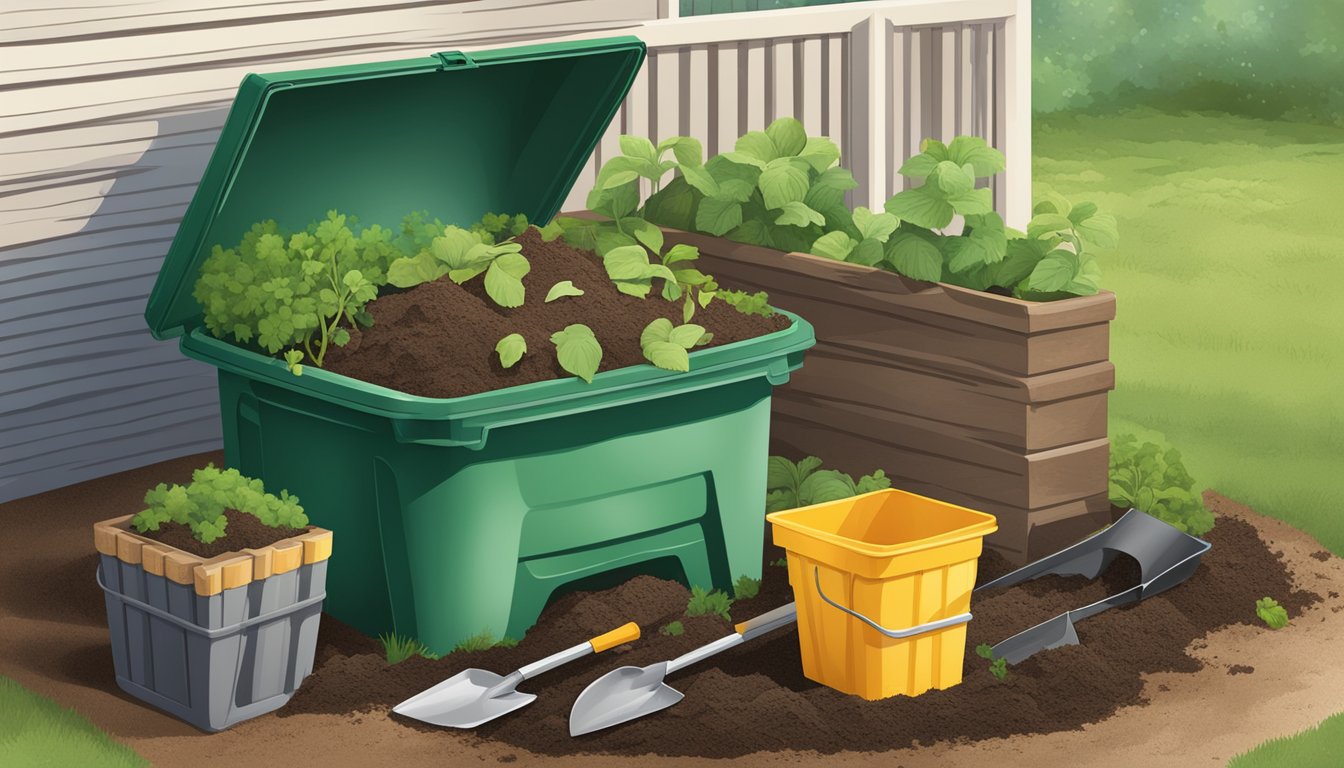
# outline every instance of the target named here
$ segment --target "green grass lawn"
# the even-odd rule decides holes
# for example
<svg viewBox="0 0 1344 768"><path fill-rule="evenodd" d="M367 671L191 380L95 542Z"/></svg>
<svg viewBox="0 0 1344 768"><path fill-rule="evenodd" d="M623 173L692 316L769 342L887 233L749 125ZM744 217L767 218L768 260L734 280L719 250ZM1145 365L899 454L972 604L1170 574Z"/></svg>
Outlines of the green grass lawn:
<svg viewBox="0 0 1344 768"><path fill-rule="evenodd" d="M1283 766L1294 768L1333 768L1341 764L1340 745L1344 745L1344 712L1327 719L1315 727L1293 736L1270 740L1256 748L1229 761L1228 768L1279 768Z"/></svg>
<svg viewBox="0 0 1344 768"><path fill-rule="evenodd" d="M30 768L79 766L83 768L114 768L147 766L147 762L130 749L114 741L73 710L67 709L24 688L9 678L0 677L0 765Z"/></svg>
<svg viewBox="0 0 1344 768"><path fill-rule="evenodd" d="M1339 472L1344 463L1344 230L1340 225L1344 185L1344 129L1213 116L1174 116L1145 112L1110 117L1065 115L1038 117L1034 130L1035 177L1074 199L1090 199L1117 216L1121 226L1121 250L1103 260L1105 286L1118 294L1118 314L1112 330L1112 358L1117 367L1117 386L1111 397L1111 432L1153 430L1164 434L1182 453L1196 480L1312 533L1336 554L1344 554L1344 515L1340 514Z"/></svg>

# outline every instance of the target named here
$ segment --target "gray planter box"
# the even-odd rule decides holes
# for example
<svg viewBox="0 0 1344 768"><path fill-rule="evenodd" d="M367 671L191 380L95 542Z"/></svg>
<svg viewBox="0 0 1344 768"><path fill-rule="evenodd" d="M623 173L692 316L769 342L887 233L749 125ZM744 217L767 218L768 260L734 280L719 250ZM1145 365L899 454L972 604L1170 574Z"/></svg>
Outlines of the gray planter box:
<svg viewBox="0 0 1344 768"><path fill-rule="evenodd" d="M206 560L146 540L126 530L127 517L94 527L100 556L97 579L104 592L117 683L124 691L205 731L219 731L241 721L275 710L287 703L312 668L325 585L331 533L320 530L258 550L246 550Z"/></svg>

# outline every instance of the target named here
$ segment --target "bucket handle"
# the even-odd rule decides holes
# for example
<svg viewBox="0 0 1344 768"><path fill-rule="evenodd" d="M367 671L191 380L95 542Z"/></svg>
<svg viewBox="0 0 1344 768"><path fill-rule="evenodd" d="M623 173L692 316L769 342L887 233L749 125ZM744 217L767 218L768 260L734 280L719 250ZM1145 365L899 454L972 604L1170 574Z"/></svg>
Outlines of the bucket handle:
<svg viewBox="0 0 1344 768"><path fill-rule="evenodd" d="M824 602L861 621L886 636L895 639L904 639L928 632L939 630L969 622L973 615L968 612L903 629L889 629L882 626L868 617L836 602L828 597L823 591L820 584L818 567L814 565L814 580L818 594Z"/></svg>

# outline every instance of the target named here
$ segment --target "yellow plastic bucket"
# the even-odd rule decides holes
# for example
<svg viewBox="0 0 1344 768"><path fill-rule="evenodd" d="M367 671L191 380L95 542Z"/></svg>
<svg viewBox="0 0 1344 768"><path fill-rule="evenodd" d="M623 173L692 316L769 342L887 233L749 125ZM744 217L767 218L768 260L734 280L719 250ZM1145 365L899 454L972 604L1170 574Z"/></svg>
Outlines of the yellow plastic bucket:
<svg viewBox="0 0 1344 768"><path fill-rule="evenodd" d="M786 550L789 579L795 596L803 670L806 677L840 691L873 700L900 694L915 696L933 688L946 689L961 682L970 604L983 537L998 530L994 516L903 491L890 489L768 515L775 543Z"/></svg>

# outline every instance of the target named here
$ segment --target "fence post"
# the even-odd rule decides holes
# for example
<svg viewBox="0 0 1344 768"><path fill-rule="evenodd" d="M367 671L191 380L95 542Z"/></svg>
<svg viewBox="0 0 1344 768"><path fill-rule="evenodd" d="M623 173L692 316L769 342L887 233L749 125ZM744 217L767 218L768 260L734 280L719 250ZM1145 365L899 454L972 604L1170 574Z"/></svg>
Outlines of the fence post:
<svg viewBox="0 0 1344 768"><path fill-rule="evenodd" d="M680 17L680 0L657 0L657 19L675 19Z"/></svg>
<svg viewBox="0 0 1344 768"><path fill-rule="evenodd" d="M1013 227L1024 228L1031 215L1032 200L1031 195L1032 162L1031 143L1031 0L1017 0L1014 14L1005 20L1003 70L1003 150L1006 157L1006 164L1003 212L1006 223Z"/></svg>
<svg viewBox="0 0 1344 768"><path fill-rule="evenodd" d="M880 207L885 200L886 178L891 171L888 167L889 127L887 123L889 91L888 85L891 24L884 14L875 13L852 28L849 67L851 115L849 121L850 130L849 165L859 185L853 193L851 204L857 206Z"/></svg>

